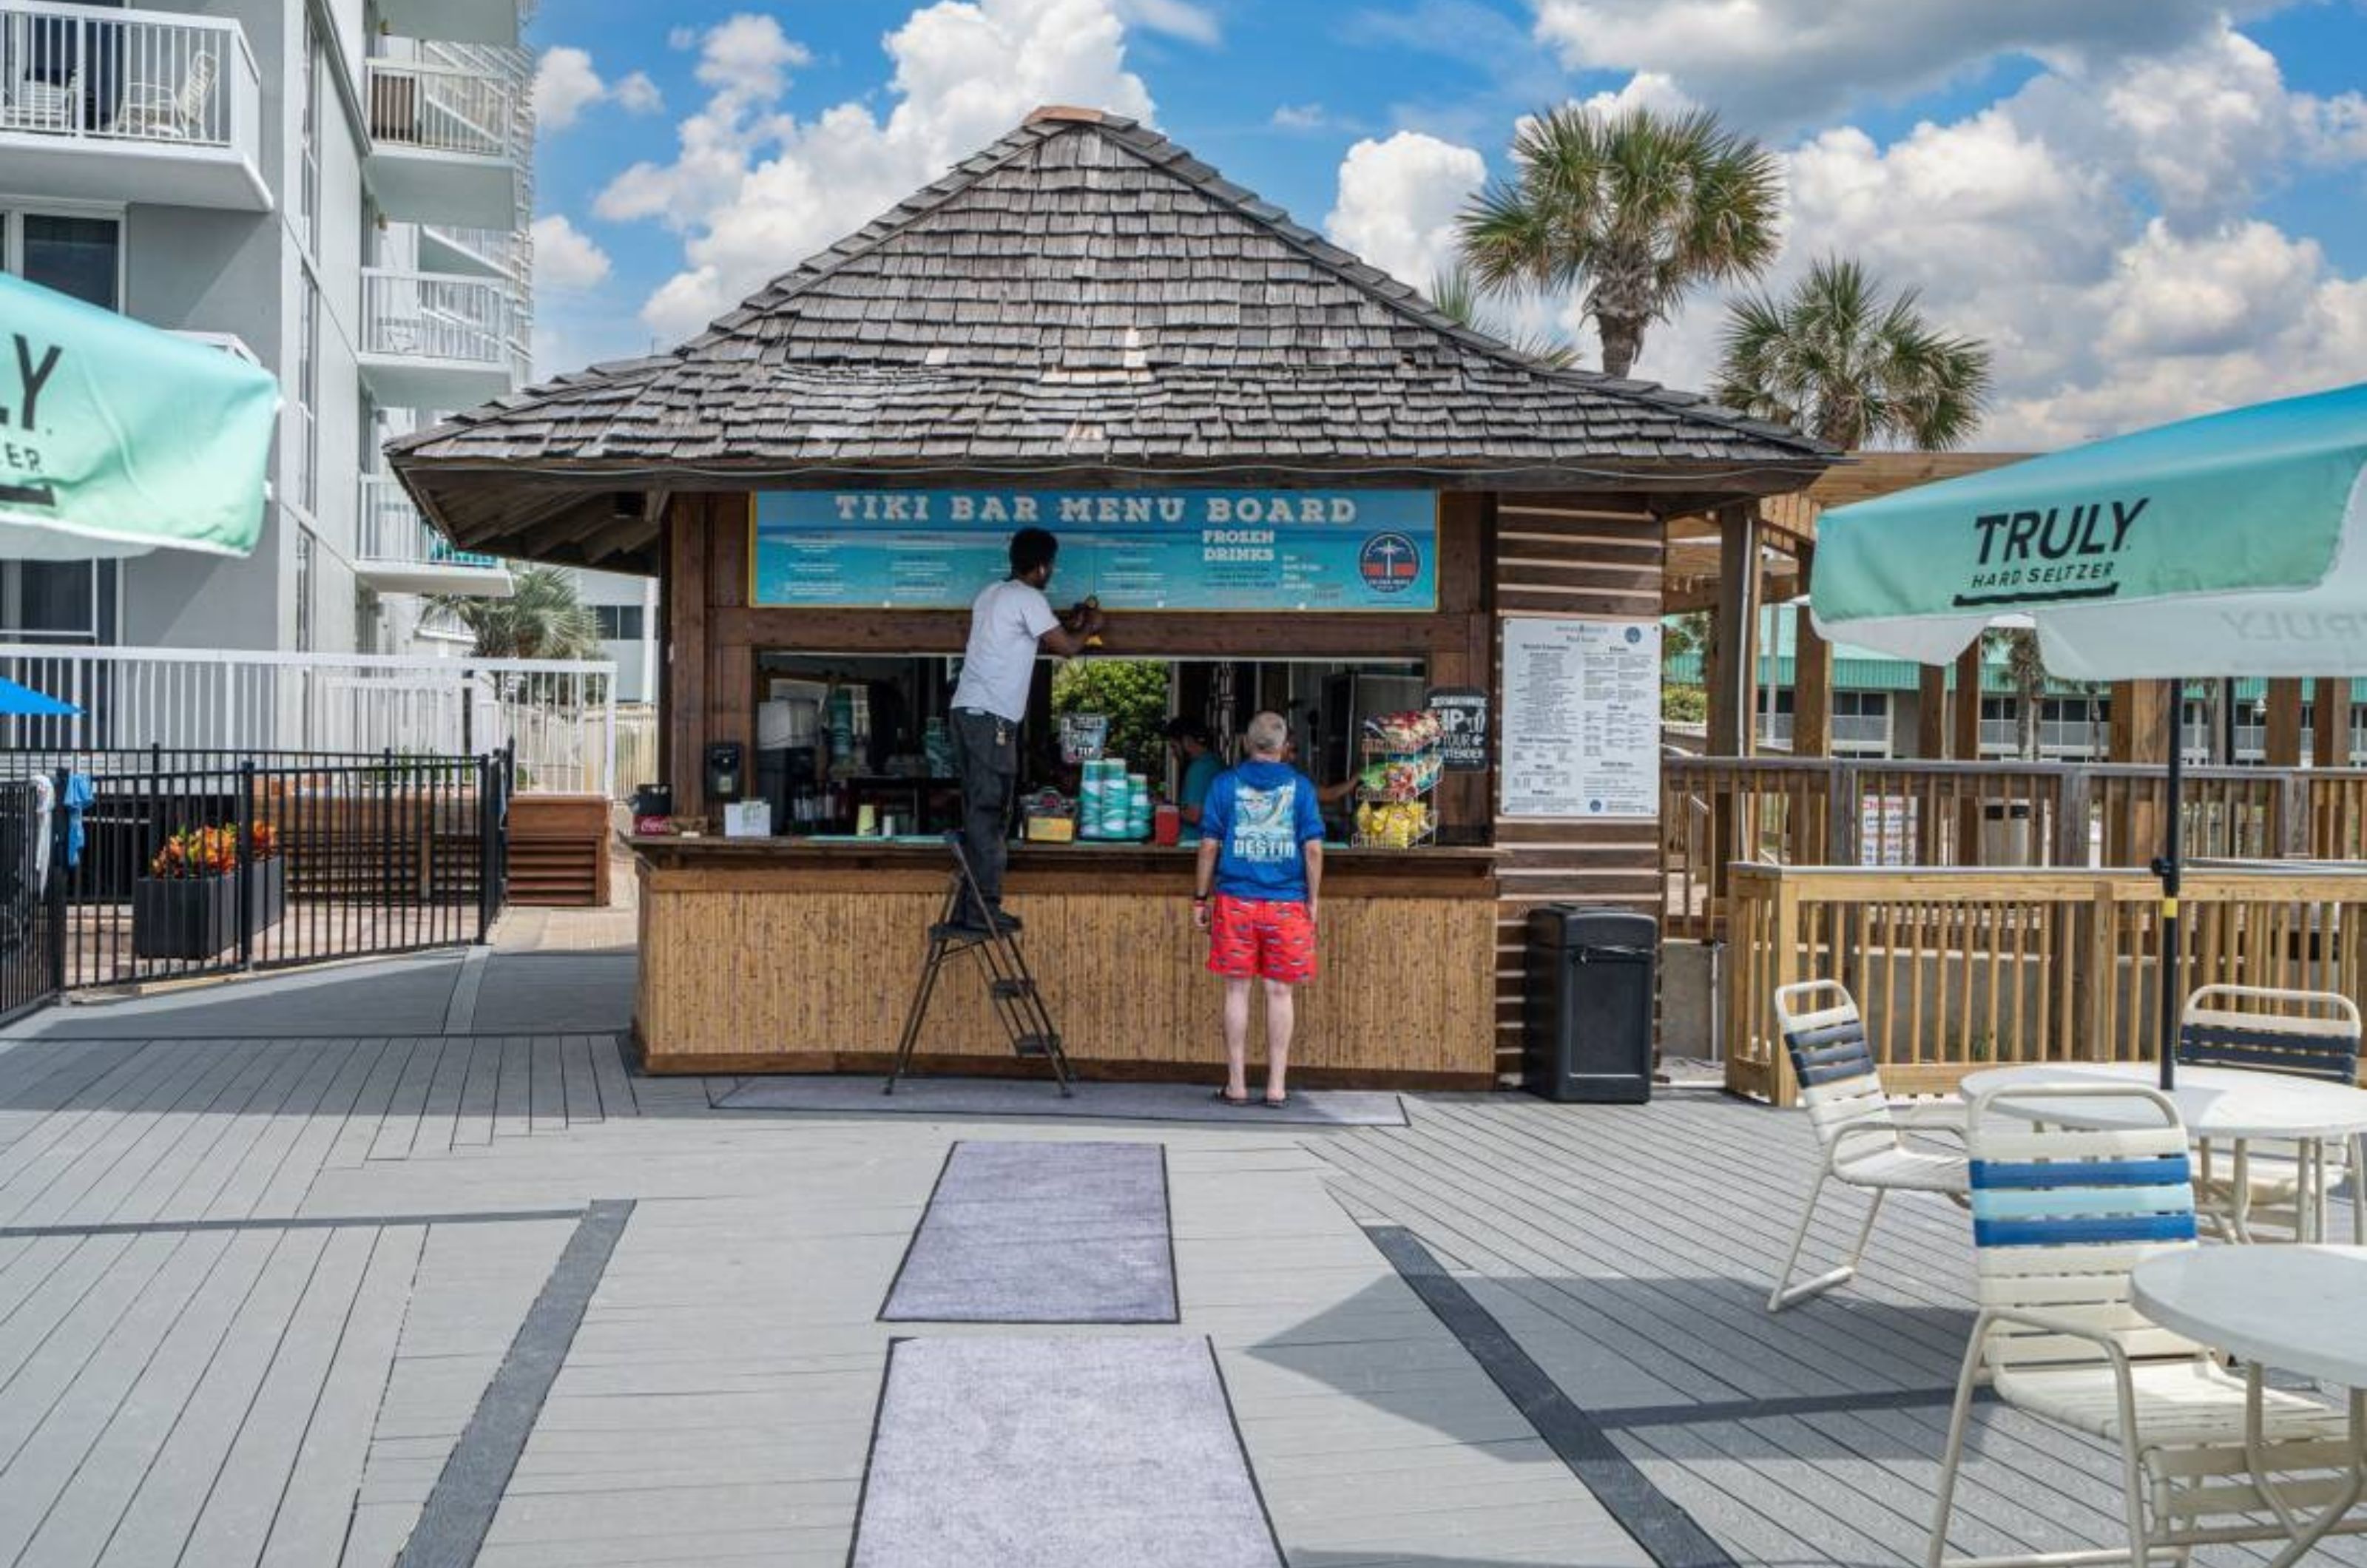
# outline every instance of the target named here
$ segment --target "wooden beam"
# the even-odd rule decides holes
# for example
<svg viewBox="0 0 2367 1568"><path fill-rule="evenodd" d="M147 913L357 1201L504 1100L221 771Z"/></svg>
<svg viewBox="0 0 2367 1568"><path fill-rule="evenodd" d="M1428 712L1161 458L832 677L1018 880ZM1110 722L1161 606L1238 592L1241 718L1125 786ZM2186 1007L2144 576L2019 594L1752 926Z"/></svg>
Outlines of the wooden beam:
<svg viewBox="0 0 2367 1568"><path fill-rule="evenodd" d="M715 497L678 497L671 509L666 531L668 602L667 608L664 711L670 742L667 760L676 811L684 816L704 816L707 808L703 792L704 748L707 740L709 618L707 571Z"/></svg>
<svg viewBox="0 0 2367 1568"><path fill-rule="evenodd" d="M2110 761L2124 763L2166 764L2170 746L2173 682L2148 681L2112 683L2108 743ZM2158 801L2140 792L2134 798L2129 811L2104 820L2106 865L2146 864L2157 851L2161 840L2162 819Z"/></svg>
<svg viewBox="0 0 2367 1568"><path fill-rule="evenodd" d="M2298 767L2301 758L2301 722L2304 699L2302 680L2296 679L2271 679L2267 682L2264 746L2264 763L2270 767L2287 768Z"/></svg>
<svg viewBox="0 0 2367 1568"><path fill-rule="evenodd" d="M1982 641L1976 637L1957 659L1954 667L1954 694L1950 719L1950 756L1960 761L1978 761L1981 755L1980 728L1982 686Z"/></svg>
<svg viewBox="0 0 2367 1568"><path fill-rule="evenodd" d="M1708 692L1707 745L1711 756L1749 756L1752 751L1758 669L1756 637L1759 597L1759 540L1755 509L1746 504L1719 507L1720 540L1719 590L1712 636L1718 652L1719 679Z"/></svg>
<svg viewBox="0 0 2367 1568"><path fill-rule="evenodd" d="M1914 756L1920 761L1942 760L1946 754L1946 718L1949 669L1943 665L1925 665L1920 668L1918 687L1919 696L1916 722Z"/></svg>
<svg viewBox="0 0 2367 1568"><path fill-rule="evenodd" d="M2315 681L2313 697L2315 718L2313 739L2313 764L2322 768L2343 768L2350 764L2350 733L2351 680L2347 677L2320 677Z"/></svg>
<svg viewBox="0 0 2367 1568"><path fill-rule="evenodd" d="M1827 756L1831 754L1831 644L1816 630L1806 605L1795 609L1792 750L1798 756Z"/></svg>

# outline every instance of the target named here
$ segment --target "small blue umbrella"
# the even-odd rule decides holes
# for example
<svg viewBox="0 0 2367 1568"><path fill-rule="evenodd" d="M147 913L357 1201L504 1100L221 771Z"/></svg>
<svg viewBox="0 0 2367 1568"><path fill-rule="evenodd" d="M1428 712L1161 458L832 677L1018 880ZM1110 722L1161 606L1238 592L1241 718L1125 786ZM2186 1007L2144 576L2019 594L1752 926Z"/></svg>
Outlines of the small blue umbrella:
<svg viewBox="0 0 2367 1568"><path fill-rule="evenodd" d="M74 716L83 711L74 705L56 699L5 677L0 677L0 716Z"/></svg>

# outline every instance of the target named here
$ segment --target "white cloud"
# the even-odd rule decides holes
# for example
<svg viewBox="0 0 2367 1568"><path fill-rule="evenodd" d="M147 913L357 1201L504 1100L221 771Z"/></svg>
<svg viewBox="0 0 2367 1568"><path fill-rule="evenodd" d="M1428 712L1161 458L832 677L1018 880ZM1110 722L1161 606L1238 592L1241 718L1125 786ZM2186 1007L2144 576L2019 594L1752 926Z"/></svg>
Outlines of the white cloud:
<svg viewBox="0 0 2367 1568"><path fill-rule="evenodd" d="M573 124L589 107L611 100L633 115L662 111L663 96L652 80L643 72L635 71L611 86L600 77L587 51L571 46L554 46L542 52L531 86L531 101L538 129L547 131L562 130Z"/></svg>
<svg viewBox="0 0 2367 1568"><path fill-rule="evenodd" d="M573 123L583 109L605 96L606 86L594 68L589 52L577 47L557 46L545 51L538 62L531 87L532 105L538 127L546 130L561 130Z"/></svg>
<svg viewBox="0 0 2367 1568"><path fill-rule="evenodd" d="M1278 106L1273 112L1271 122L1275 128L1289 130L1304 130L1319 129L1326 123L1325 110L1320 103L1309 102L1305 104Z"/></svg>
<svg viewBox="0 0 2367 1568"><path fill-rule="evenodd" d="M687 51L697 47L699 39L699 32L697 28L685 25L678 25L669 29L667 39L668 47L676 51Z"/></svg>
<svg viewBox="0 0 2367 1568"><path fill-rule="evenodd" d="M1716 104L1730 121L1761 129L1817 123L1868 96L1897 99L1963 76L2000 57L2017 55L2056 62L2168 49L2214 26L2225 12L2266 9L2271 0L1535 0L1535 35L1570 69L1661 73L1698 101Z"/></svg>
<svg viewBox="0 0 2367 1568"><path fill-rule="evenodd" d="M1584 101L1584 107L1602 115L1610 116L1640 107L1669 115L1695 108L1695 103L1666 73L1637 72L1617 91L1598 92Z"/></svg>
<svg viewBox="0 0 2367 1568"><path fill-rule="evenodd" d="M1119 0L1118 11L1123 21L1213 48L1221 41L1221 28L1211 7L1186 0Z"/></svg>
<svg viewBox="0 0 2367 1568"><path fill-rule="evenodd" d="M699 82L717 90L753 99L778 97L788 87L787 69L810 63L811 54L805 46L787 37L777 19L769 14L740 13L708 30L701 39L701 59L694 73Z"/></svg>
<svg viewBox="0 0 2367 1568"><path fill-rule="evenodd" d="M1456 215L1485 181L1486 166L1479 152L1416 131L1400 131L1384 140L1363 139L1350 148L1339 168L1337 201L1323 224L1331 240L1416 288L1428 289L1432 278L1453 265L1456 248Z"/></svg>
<svg viewBox="0 0 2367 1568"><path fill-rule="evenodd" d="M663 93L645 72L634 71L617 83L612 95L616 102L629 113L639 115L663 112L664 106Z"/></svg>
<svg viewBox="0 0 2367 1568"><path fill-rule="evenodd" d="M550 214L536 219L530 228L534 252L534 284L537 291L579 291L593 288L606 279L611 273L611 258L592 240L575 229L565 215Z"/></svg>
<svg viewBox="0 0 2367 1568"><path fill-rule="evenodd" d="M1036 105L1087 104L1146 120L1153 112L1150 93L1124 62L1125 28L1117 0L943 0L915 11L882 41L893 67L884 115L862 100L844 102L805 119L780 109L787 71L806 54L765 17L736 17L703 36L698 76L714 96L680 126L674 162L638 164L617 176L595 202L602 219L659 221L685 234L685 267L660 285L641 309L643 321L668 340L688 335L763 284L847 233L1014 127Z"/></svg>

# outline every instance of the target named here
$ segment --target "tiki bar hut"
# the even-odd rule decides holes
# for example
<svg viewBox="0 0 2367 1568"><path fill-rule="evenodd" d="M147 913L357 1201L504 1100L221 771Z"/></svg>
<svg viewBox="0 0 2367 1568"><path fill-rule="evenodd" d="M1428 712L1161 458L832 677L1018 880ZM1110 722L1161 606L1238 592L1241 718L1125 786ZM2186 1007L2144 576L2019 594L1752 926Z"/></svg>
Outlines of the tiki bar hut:
<svg viewBox="0 0 2367 1568"><path fill-rule="evenodd" d="M1215 1046L1217 999L1189 915L1192 850L1095 832L1136 821L1060 804L1094 792L1093 709L1116 707L1103 659L1229 745L1260 707L1289 717L1299 765L1342 800L1324 886L1323 971L1303 1001L1294 1061L1309 1083L1487 1087L1518 1050L1523 917L1548 901L1658 909L1659 626L1667 519L1752 516L1757 499L1805 487L1834 456L1802 435L1649 384L1548 367L1467 328L1150 130L1100 111L1049 107L669 353L561 376L391 445L391 465L432 522L467 550L659 577L665 636L662 763L677 831L634 838L641 904L637 1043L651 1071L834 1071L887 1064L952 866L941 836L955 812L941 726L975 591L1001 574L1009 532L1033 521L1061 539L1055 603L1094 593L1111 619L1104 648L1078 673L1042 663L1022 743L1030 807L1006 884L1034 970L1083 1076L1158 1077L1203 1072ZM982 987L967 976L933 1010L923 1065L976 1072L1014 1067ZM1124 770L1172 788L1171 761L1138 723ZM1426 729L1371 721L1429 711L1438 734L1410 759L1389 751Z"/></svg>

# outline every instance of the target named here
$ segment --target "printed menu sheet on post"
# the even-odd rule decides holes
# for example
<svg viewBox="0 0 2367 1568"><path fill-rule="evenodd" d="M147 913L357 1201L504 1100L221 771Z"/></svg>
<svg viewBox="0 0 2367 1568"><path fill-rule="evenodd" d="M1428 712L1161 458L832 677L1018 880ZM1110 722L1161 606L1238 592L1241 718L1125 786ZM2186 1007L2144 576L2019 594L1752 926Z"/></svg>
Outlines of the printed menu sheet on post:
<svg viewBox="0 0 2367 1568"><path fill-rule="evenodd" d="M1501 815L1507 817L1634 818L1658 816L1659 789L1661 627L1656 621L1510 617L1503 622Z"/></svg>

